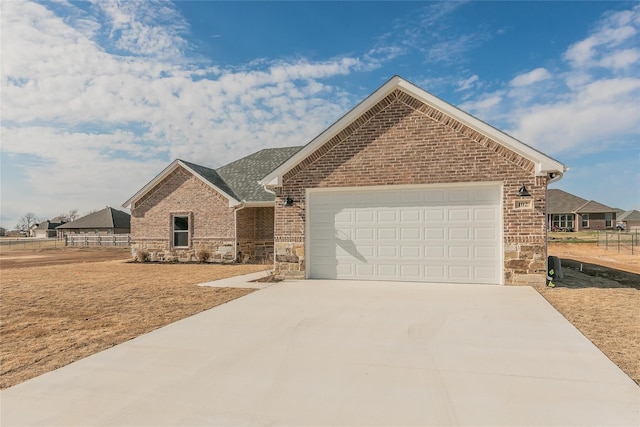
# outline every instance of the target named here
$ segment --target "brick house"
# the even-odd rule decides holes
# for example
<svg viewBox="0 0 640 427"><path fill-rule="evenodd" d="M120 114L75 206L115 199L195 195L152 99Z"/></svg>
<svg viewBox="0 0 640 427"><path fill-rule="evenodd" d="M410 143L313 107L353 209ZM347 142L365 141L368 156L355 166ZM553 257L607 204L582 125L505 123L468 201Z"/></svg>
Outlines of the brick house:
<svg viewBox="0 0 640 427"><path fill-rule="evenodd" d="M57 226L55 230L58 238L63 240L66 235L82 234L101 235L126 234L130 233L130 214L107 206L106 208L89 214L72 221Z"/></svg>
<svg viewBox="0 0 640 427"><path fill-rule="evenodd" d="M564 231L577 231L600 230L612 229L616 227L616 223L617 209L602 204L592 200L587 200L559 189L549 189L547 196L547 222L549 230Z"/></svg>
<svg viewBox="0 0 640 427"><path fill-rule="evenodd" d="M564 165L396 76L390 80L261 181L268 188L275 192L275 269L281 274L291 277L483 283L544 283L546 271L546 192L548 183L560 178L566 169Z"/></svg>
<svg viewBox="0 0 640 427"><path fill-rule="evenodd" d="M265 149L217 169L210 168L181 160L174 161L123 205L131 210L131 228L132 256L140 250L148 251L152 260L175 260L190 261L196 259L198 251L205 250L211 254L214 261L268 262L273 260L274 194L265 190L258 181L302 147L296 147Z"/></svg>
<svg viewBox="0 0 640 427"><path fill-rule="evenodd" d="M546 202L547 184L563 177L564 165L396 76L302 148L265 150L215 170L176 160L124 205L131 208L133 251L146 248L159 259L167 256L190 260L200 246L214 248L221 258L258 260L275 253L274 270L285 277L510 284L544 283L546 274ZM241 195L240 181L253 192L251 198Z"/></svg>

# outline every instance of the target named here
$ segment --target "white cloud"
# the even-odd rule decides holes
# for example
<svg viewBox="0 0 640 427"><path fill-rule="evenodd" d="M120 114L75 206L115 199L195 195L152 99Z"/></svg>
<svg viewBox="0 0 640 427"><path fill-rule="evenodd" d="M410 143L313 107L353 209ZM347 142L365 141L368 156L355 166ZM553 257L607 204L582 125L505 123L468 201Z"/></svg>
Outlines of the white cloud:
<svg viewBox="0 0 640 427"><path fill-rule="evenodd" d="M455 91L462 91L470 89L475 83L479 81L479 77L475 74L470 77L469 78L458 81L458 87Z"/></svg>
<svg viewBox="0 0 640 427"><path fill-rule="evenodd" d="M528 86L551 78L551 74L544 68L537 68L531 71L521 74L517 76L510 81L510 85L516 87Z"/></svg>
<svg viewBox="0 0 640 427"><path fill-rule="evenodd" d="M562 58L565 62L557 65L558 71L551 74L546 68L540 67L516 76L502 89L478 94L461 106L482 118L501 127L521 140L551 155L601 152L637 141L640 136L640 76L638 43L640 31L640 6L636 6L630 10L607 14L597 25L592 33L569 47Z"/></svg>
<svg viewBox="0 0 640 427"><path fill-rule="evenodd" d="M336 89L322 80L367 68L370 64L356 58L344 57L315 62L303 60L251 64L246 70L223 69L197 63L184 54L187 47L181 35L188 27L170 5L141 2L96 2L90 12L77 10L66 20L58 16L44 4L17 2L2 2L1 26L3 43L2 74L2 153L17 161L28 157L32 165L24 173L29 190L27 195L3 184L3 212L39 211L36 205L47 206L52 215L76 207L83 211L110 204L119 205L176 157L215 167L265 147L299 145L309 140L354 103L348 96L333 99ZM109 38L106 48L101 44L105 31ZM98 23L107 15L108 29ZM50 188L56 188L56 196L50 196ZM70 3L64 3L67 9L77 7Z"/></svg>
<svg viewBox="0 0 640 427"><path fill-rule="evenodd" d="M625 42L635 37L638 33L638 26L640 22L640 6L636 5L633 9L626 11L611 13L602 20L594 33L585 39L575 43L568 48L564 55L565 59L569 61L574 67L578 67L588 65L593 65L601 55L606 54L607 51L618 47Z"/></svg>

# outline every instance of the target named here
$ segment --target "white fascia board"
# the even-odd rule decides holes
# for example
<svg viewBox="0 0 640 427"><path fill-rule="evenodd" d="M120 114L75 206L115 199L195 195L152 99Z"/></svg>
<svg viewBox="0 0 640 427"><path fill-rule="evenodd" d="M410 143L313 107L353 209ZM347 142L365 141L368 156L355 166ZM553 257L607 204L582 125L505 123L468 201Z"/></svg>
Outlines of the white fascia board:
<svg viewBox="0 0 640 427"><path fill-rule="evenodd" d="M561 163L549 157L520 141L489 125L398 76L395 76L310 142L302 149L279 167L263 178L260 182L265 187L276 187L280 185L282 176L315 151L394 90L399 88L424 103L442 112L515 152L532 161L535 165L536 176L543 176L549 173L561 175L566 171L566 167Z"/></svg>
<svg viewBox="0 0 640 427"><path fill-rule="evenodd" d="M433 107L441 111L460 122L497 142L502 145L530 160L536 165L535 170L537 176L543 176L549 173L556 173L561 174L565 172L566 168L563 164L503 132L439 98L408 82L400 78L398 82L398 86L424 103Z"/></svg>
<svg viewBox="0 0 640 427"><path fill-rule="evenodd" d="M160 182L173 172L179 167L182 167L191 173L211 188L227 198L229 201L229 207L237 206L240 202L204 178L181 161L180 159L175 160L153 179L132 197L121 206L128 209L133 209L137 201Z"/></svg>

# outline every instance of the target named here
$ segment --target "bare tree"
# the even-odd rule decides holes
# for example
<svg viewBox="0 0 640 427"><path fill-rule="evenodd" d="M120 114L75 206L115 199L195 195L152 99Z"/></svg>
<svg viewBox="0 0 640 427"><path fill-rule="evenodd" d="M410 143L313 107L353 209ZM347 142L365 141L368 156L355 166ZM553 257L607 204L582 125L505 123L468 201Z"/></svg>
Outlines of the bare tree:
<svg viewBox="0 0 640 427"><path fill-rule="evenodd" d="M77 208L73 209L69 209L68 213L63 213L59 215L56 217L66 222L70 222L75 220L79 217L78 210Z"/></svg>
<svg viewBox="0 0 640 427"><path fill-rule="evenodd" d="M19 220L16 226L17 230L18 230L24 233L28 233L31 227L41 222L41 219L32 212L28 212Z"/></svg>

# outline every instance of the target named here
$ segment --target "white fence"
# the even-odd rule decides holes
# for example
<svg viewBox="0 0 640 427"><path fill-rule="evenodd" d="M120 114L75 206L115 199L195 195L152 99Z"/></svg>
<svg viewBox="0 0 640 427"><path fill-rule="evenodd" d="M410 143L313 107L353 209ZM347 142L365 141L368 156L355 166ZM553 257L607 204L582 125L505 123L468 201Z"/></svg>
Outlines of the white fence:
<svg viewBox="0 0 640 427"><path fill-rule="evenodd" d="M69 235L65 236L65 246L130 246L130 234L93 235L87 234L78 234L76 235Z"/></svg>

